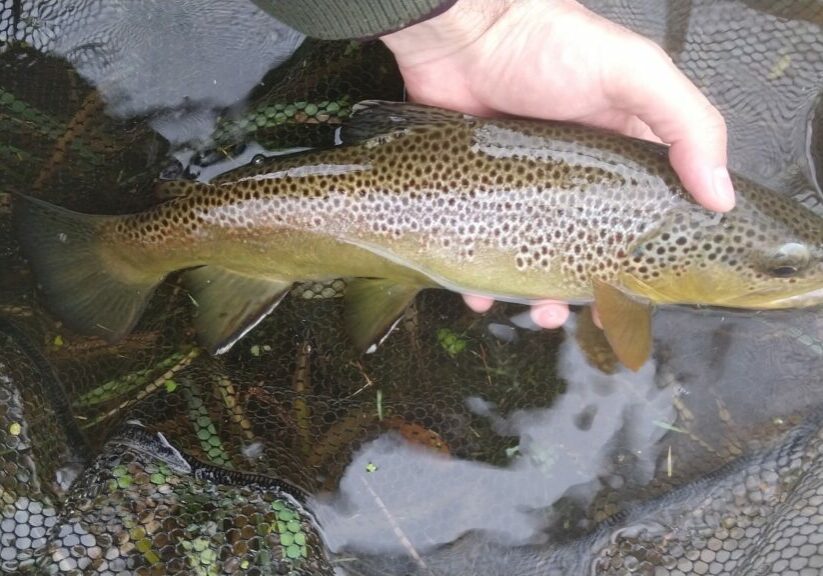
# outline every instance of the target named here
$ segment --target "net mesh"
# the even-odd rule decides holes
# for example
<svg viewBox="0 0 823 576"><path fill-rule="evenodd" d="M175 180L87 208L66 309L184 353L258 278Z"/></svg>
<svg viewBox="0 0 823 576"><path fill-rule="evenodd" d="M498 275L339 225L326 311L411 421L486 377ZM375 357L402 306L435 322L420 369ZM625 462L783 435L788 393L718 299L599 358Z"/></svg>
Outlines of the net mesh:
<svg viewBox="0 0 823 576"><path fill-rule="evenodd" d="M190 299L173 276L163 284L134 333L115 346L71 333L41 308L29 270L19 256L11 225L8 195L0 194L0 550L0 572L11 574L424 574L533 574L543 565L579 574L596 559L596 573L702 574L694 558L714 553L706 568L725 575L777 560L746 551L761 536L774 543L799 521L774 504L821 493L813 464L820 445L815 420L802 424L819 400L823 347L820 313L777 313L754 317L709 311L664 310L655 317L655 368L637 375L597 370L598 349L588 341L580 318L564 332L523 329L522 308L500 305L482 318L465 310L458 296L440 291L423 292L375 354L358 355L341 329L343 281L298 285L273 314L222 357L212 358L195 346ZM123 100L124 81L111 71L126 63L154 71L157 63L122 60L126 32L149 44L146 29L100 25L117 19L117 8L96 2L40 3L0 2L0 192L26 191L67 207L102 213L135 211L159 201L152 191L155 180L208 174L266 151L333 144L334 130L361 98L402 99L402 85L389 53L378 43L304 41L281 31L279 63L234 100L173 98L163 107L147 96ZM609 2L593 7L665 44L679 65L721 106L729 122L734 163L748 174L817 207L823 146L823 6L818 2L665 3ZM183 2L187 15L201 9L204 24L193 20L189 35L238 36L265 17L238 3L234 28L218 2ZM809 568L823 555L810 532L786 554ZM685 512L709 501L704 523L727 531L710 536ZM713 538L742 552L719 561ZM821 518L819 506L799 516L811 527ZM656 522L673 530L657 539Z"/></svg>

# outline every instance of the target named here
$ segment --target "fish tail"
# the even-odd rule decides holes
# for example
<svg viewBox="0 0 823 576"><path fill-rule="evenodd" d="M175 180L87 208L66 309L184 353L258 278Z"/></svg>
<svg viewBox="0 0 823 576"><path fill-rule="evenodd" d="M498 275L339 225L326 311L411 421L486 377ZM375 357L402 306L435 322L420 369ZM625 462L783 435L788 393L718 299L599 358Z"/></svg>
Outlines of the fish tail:
<svg viewBox="0 0 823 576"><path fill-rule="evenodd" d="M118 341L130 332L142 314L148 301L165 274L139 269L126 256L126 246L102 233L122 216L100 216L77 213L25 195L14 194L13 213L17 234L23 253L29 261L39 288L44 296L47 307L71 329L82 334L98 336L110 342Z"/></svg>

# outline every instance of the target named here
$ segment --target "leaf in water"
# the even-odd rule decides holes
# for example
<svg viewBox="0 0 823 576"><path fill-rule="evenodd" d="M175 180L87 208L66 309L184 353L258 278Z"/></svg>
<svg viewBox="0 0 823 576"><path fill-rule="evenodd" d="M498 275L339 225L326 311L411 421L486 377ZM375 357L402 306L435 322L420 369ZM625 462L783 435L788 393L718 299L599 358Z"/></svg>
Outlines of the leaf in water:
<svg viewBox="0 0 823 576"><path fill-rule="evenodd" d="M652 423L654 425L664 429L680 433L688 433L688 431L678 427L666 422L658 420L653 420Z"/></svg>
<svg viewBox="0 0 823 576"><path fill-rule="evenodd" d="M383 425L388 429L397 431L405 440L414 445L421 446L434 450L445 455L450 453L448 446L438 433L421 425L406 420L400 416L393 416L383 421Z"/></svg>
<svg viewBox="0 0 823 576"><path fill-rule="evenodd" d="M462 352L467 347L467 340L460 335L448 328L440 328L437 332L437 340L441 347L453 358Z"/></svg>

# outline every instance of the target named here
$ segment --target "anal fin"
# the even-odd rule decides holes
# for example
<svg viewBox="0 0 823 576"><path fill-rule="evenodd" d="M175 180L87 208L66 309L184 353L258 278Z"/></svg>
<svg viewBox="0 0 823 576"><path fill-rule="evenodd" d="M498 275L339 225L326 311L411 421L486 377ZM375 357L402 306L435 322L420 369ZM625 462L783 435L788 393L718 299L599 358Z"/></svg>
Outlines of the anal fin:
<svg viewBox="0 0 823 576"><path fill-rule="evenodd" d="M365 351L373 344L378 344L381 337L385 336L409 304L420 290L421 286L398 284L388 279L357 279L349 280L344 297L345 304L344 319L347 330L358 350Z"/></svg>
<svg viewBox="0 0 823 576"><path fill-rule="evenodd" d="M215 355L224 353L276 307L292 286L292 282L247 276L216 266L204 266L184 273L184 282L198 308L194 323L201 345L210 353Z"/></svg>
<svg viewBox="0 0 823 576"><path fill-rule="evenodd" d="M652 340L651 335L651 307L650 303L633 298L616 287L599 279L593 279L595 302L606 337L620 362L633 371L637 371L648 359L651 353Z"/></svg>

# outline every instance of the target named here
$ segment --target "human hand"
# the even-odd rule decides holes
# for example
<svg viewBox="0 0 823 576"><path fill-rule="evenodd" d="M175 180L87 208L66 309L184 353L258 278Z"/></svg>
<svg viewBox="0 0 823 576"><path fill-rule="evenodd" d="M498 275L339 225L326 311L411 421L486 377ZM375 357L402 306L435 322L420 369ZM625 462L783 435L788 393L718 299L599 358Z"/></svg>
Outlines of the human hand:
<svg viewBox="0 0 823 576"><path fill-rule="evenodd" d="M412 100L481 115L505 114L577 122L610 129L629 135L669 144L669 160L687 190L706 208L723 212L734 207L734 192L726 167L726 129L723 117L677 68L663 50L653 42L599 16L572 0L459 0L451 9L436 17L381 38L394 53ZM540 326L552 329L563 324L569 315L566 304L548 300L532 307L532 319ZM468 295L463 297L471 308L482 313L492 305L490 298Z"/></svg>

